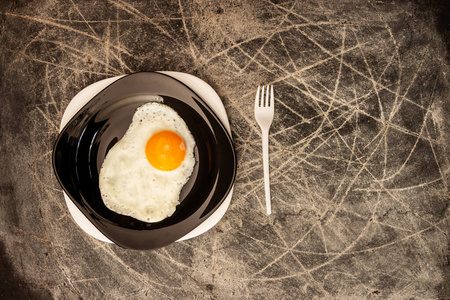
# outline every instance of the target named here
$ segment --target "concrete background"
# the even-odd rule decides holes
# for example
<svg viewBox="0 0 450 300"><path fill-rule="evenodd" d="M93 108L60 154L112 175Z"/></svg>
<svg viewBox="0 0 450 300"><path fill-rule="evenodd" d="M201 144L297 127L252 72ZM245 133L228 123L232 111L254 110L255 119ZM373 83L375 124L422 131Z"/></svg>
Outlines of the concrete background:
<svg viewBox="0 0 450 300"><path fill-rule="evenodd" d="M153 1L111 0L105 1L46 0L42 1L3 1L0 5L0 296L4 299L408 299L450 299L449 212L450 105L449 90L449 6L446 1L315 1ZM229 117L238 158L238 169L234 195L229 211L217 226L202 236L154 251L132 251L97 241L80 230L69 214L51 166L51 153L62 114L70 99L85 86L111 76L149 70L170 70L190 73L208 82L223 99ZM260 131L253 116L254 95L258 84L275 84L276 111L270 134L270 148L273 214L265 216Z"/></svg>

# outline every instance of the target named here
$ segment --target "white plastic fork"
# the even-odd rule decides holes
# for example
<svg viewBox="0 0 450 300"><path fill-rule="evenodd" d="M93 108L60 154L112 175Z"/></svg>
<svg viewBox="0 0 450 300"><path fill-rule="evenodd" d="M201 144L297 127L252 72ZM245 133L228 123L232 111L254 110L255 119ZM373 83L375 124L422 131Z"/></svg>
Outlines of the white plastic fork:
<svg viewBox="0 0 450 300"><path fill-rule="evenodd" d="M273 84L270 87L270 100L269 97L269 86L266 86L266 88L258 86L258 88L255 99L255 118L261 129L262 133L263 164L264 178L265 193L267 214L270 215L271 213L270 183L269 174L269 143L268 145L269 129L273 120L274 112L274 101Z"/></svg>

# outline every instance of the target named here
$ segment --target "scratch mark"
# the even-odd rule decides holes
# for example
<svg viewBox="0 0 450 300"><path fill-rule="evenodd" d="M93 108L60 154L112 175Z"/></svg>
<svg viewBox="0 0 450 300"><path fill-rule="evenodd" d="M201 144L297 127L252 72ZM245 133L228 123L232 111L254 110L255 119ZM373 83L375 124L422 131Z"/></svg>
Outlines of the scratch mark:
<svg viewBox="0 0 450 300"><path fill-rule="evenodd" d="M78 34L83 35L97 41L104 43L106 41L104 41L100 38L94 35L78 30L66 25L60 24L55 22L40 18L26 15L20 15L12 13L6 12L7 13L0 12L0 14L7 15L5 16L17 17L30 20L44 24L45 24L58 28L73 32ZM118 47L119 46L109 44L109 46L114 48L126 54L131 56L131 55L128 51L128 50Z"/></svg>

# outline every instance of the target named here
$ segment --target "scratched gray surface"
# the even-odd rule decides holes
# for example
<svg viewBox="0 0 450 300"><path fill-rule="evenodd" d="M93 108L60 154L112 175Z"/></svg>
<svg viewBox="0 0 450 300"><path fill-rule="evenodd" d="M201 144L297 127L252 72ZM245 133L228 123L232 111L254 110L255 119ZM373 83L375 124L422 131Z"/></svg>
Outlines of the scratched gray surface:
<svg viewBox="0 0 450 300"><path fill-rule="evenodd" d="M4 299L96 299L299 299L326 298L349 299L450 299L449 234L449 130L450 120L448 36L446 21L448 5L441 1L189 1L48 1L3 1L0 10L0 129L1 168L0 185L0 296ZM110 76L148 70L174 70L196 75L214 87L223 100L230 120L238 159L238 169L234 195L229 211L217 226L202 236L155 251L131 251L97 241L80 230L69 214L51 166L51 152L63 111L72 97L85 86ZM256 88L260 83L274 83L276 111L270 138L273 215L265 215L261 160L260 132L253 117L253 99Z"/></svg>

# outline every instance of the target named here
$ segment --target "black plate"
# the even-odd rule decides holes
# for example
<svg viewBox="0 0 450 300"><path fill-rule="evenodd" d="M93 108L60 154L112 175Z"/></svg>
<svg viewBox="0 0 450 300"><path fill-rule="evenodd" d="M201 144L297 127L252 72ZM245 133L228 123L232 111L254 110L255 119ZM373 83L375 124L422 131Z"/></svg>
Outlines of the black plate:
<svg viewBox="0 0 450 300"><path fill-rule="evenodd" d="M105 236L120 246L133 249L152 249L162 247L175 241L187 234L203 222L223 203L233 184L236 172L236 156L230 135L218 118L203 100L187 86L170 76L153 72L143 72L128 75L119 79L104 89L86 104L68 123L59 135L53 150L53 166L58 180L64 190L79 209ZM146 223L133 218L115 213L106 207L101 199L98 174L108 150L124 135L130 124L136 108L156 97L161 97L164 103L174 109L185 121L196 141L195 156L197 162L192 175L180 194L180 203L172 216L156 223Z"/></svg>

